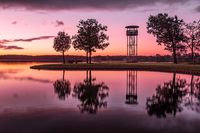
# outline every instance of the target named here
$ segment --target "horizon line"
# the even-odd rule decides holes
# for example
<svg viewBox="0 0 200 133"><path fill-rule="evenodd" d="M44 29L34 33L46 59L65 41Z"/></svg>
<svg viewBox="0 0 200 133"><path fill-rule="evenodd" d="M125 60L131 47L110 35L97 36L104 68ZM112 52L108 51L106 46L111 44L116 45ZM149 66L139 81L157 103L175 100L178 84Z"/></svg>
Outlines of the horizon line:
<svg viewBox="0 0 200 133"><path fill-rule="evenodd" d="M42 55L36 55L22 54L0 54L0 56L63 56L59 54L54 54L44 55L46 54ZM140 56L154 56L158 55L163 56L172 56L170 54L166 54L164 55L160 54L156 54L154 55L137 55ZM126 55L93 55L93 57L98 56L128 56ZM64 55L67 56L86 56L84 55L77 55L71 54L73 55L69 54Z"/></svg>

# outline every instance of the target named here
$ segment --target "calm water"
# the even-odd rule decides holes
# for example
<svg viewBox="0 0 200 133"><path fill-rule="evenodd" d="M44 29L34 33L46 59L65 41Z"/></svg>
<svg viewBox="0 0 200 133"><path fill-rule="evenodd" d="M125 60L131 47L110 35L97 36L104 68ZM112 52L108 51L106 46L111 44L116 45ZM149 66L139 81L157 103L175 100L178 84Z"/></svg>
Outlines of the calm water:
<svg viewBox="0 0 200 133"><path fill-rule="evenodd" d="M198 132L200 128L200 77L192 75L187 75L172 73L137 71L42 71L28 69L32 65L37 63L21 63L17 64L9 63L0 63L0 133L4 133L17 132L21 133L52 132L56 133L69 132L102 132L123 132L121 133L133 132Z"/></svg>

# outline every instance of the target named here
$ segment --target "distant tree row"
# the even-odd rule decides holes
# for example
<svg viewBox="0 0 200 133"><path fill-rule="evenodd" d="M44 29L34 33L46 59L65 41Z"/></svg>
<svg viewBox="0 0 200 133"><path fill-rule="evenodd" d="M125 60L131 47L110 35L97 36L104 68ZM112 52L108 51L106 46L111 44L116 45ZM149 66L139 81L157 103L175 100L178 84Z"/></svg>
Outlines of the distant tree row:
<svg viewBox="0 0 200 133"><path fill-rule="evenodd" d="M107 26L105 26L101 24L95 19L88 19L86 20L80 20L78 26L77 25L78 30L77 34L71 37L67 33L63 32L59 32L57 36L56 38L55 36L53 48L58 52L61 52L63 56L63 63L65 63L65 57L64 55L65 51L69 50L71 46L71 42L75 50L82 50L86 52L86 59L87 63L91 63L92 52L96 52L97 49L104 49L110 44L107 42L109 39L105 32L107 31Z"/></svg>
<svg viewBox="0 0 200 133"><path fill-rule="evenodd" d="M177 59L177 55L182 55L188 52L191 56L192 62L195 63L195 56L199 51L200 53L200 20L196 21L194 21L191 23L185 23L183 19L180 19L176 16L172 17L165 13L164 14L160 13L159 14L154 16L152 15L148 18L147 27L147 32L154 35L159 46L160 45L164 45L166 50L170 51L172 54L174 62L176 65L178 63Z"/></svg>

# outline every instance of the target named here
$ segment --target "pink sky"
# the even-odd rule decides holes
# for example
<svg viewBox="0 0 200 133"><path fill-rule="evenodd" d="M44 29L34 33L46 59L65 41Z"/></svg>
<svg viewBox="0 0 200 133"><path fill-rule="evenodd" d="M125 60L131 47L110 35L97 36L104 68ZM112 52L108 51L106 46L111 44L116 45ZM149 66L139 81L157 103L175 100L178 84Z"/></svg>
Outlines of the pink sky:
<svg viewBox="0 0 200 133"><path fill-rule="evenodd" d="M108 32L110 45L103 51L99 50L92 55L126 55L126 44L125 25L139 25L139 55L171 54L164 50L163 46L158 46L155 41L154 37L146 32L146 22L149 15L153 15L159 13L169 13L169 15L177 15L181 18L188 22L200 19L200 12L194 10L199 0L193 0L193 2L187 2L182 4L178 3L172 4L164 4L162 3L153 5L132 7L118 10L116 9L109 10L95 9L64 9L60 10L42 9L31 10L23 8L23 5L19 7L1 8L0 11L0 40L6 39L8 40L21 39L25 39L37 37L42 36L56 36L58 31L64 31L71 35L76 34L78 21L81 19L94 18L98 20L99 22L108 26ZM1 55L8 54L17 54L40 55L55 55L60 53L55 52L52 47L53 43L53 38L49 38L51 39L38 40L30 42L11 42L4 45L13 45L25 48L24 49L16 50L8 50L0 49ZM75 51L71 46L71 49L65 53L70 55L74 54L82 55L86 54L82 51ZM56 26L56 20L61 21L65 24L64 25Z"/></svg>

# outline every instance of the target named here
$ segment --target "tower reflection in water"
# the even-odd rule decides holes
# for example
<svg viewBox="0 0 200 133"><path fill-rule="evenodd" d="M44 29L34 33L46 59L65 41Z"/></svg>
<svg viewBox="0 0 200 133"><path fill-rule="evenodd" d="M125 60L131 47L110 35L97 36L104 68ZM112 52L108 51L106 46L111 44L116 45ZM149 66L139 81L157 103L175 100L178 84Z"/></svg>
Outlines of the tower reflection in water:
<svg viewBox="0 0 200 133"><path fill-rule="evenodd" d="M137 98L138 100L137 89L137 71L127 71L127 79L126 88L127 86L126 91L126 99L125 103L128 104L137 105L138 103Z"/></svg>

